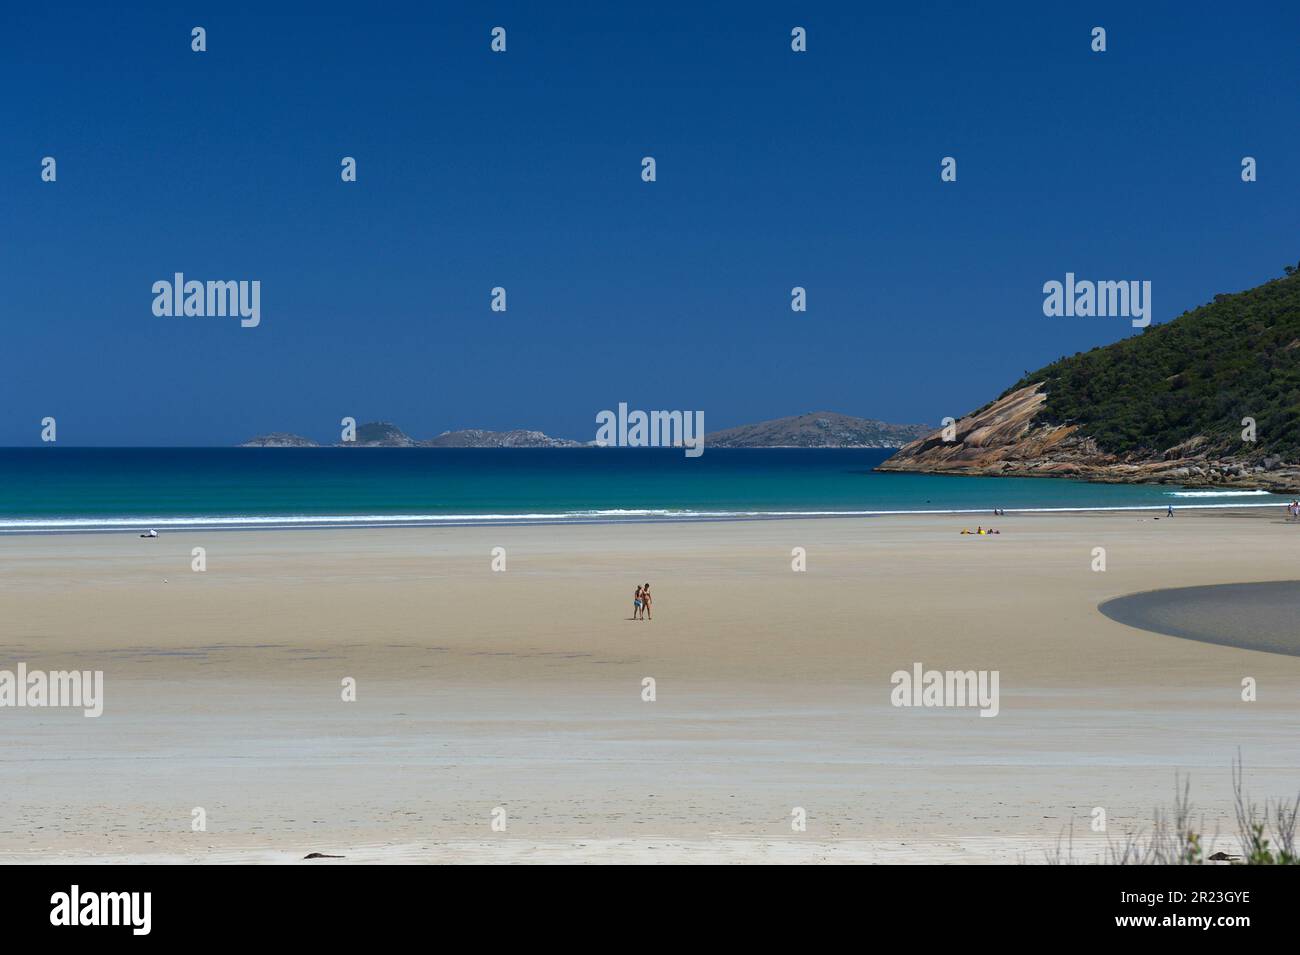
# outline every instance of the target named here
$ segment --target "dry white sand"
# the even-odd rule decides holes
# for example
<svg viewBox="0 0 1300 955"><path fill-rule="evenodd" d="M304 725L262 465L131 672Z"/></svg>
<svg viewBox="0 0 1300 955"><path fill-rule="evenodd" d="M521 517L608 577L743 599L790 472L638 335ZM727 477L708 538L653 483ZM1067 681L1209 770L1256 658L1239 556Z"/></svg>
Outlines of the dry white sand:
<svg viewBox="0 0 1300 955"><path fill-rule="evenodd" d="M1003 534L990 538L957 535L980 519L941 516L715 523L293 531L0 537L0 668L103 669L106 712L97 720L70 709L0 709L0 861L293 861L314 850L362 861L432 862L713 861L1038 862L1072 824L1077 856L1094 858L1106 838L1088 831L1093 807L1105 807L1111 836L1148 825L1154 808L1171 802L1175 771L1187 773L1207 832L1232 849L1230 763L1240 747L1253 795L1285 798L1300 791L1300 658L1200 643L1132 629L1096 612L1102 599L1162 587L1300 577L1300 528L1271 511L1182 512L1172 521L1132 512L994 517ZM972 709L893 708L889 675L919 661L928 668L1000 671L1000 715L989 720ZM634 585L648 579L656 596L653 622L629 621ZM207 572L190 571L192 547L207 548ZM807 548L807 572L791 572L791 548ZM507 548L507 572L492 573L490 550ZM1258 681L1258 701L1240 700L1244 677ZM1107 571L1092 572L1093 547L1106 547ZM807 810L807 832L791 831L793 808ZM357 680L356 702L341 700L343 678ZM656 680L656 701L642 701L643 678ZM194 808L206 811L206 831L191 831ZM506 831L490 828L495 808L505 809Z"/></svg>

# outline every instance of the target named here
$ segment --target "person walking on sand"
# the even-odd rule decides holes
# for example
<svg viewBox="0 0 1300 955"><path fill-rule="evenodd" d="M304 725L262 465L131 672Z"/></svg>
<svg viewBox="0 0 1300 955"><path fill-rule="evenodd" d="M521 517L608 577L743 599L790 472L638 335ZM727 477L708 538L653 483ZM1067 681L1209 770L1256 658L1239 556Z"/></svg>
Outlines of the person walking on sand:
<svg viewBox="0 0 1300 955"><path fill-rule="evenodd" d="M1167 512L1166 516L1169 517L1175 516L1174 515L1173 509L1170 503L1167 507Z"/></svg>
<svg viewBox="0 0 1300 955"><path fill-rule="evenodd" d="M637 586L634 597L634 613L633 620L640 620L643 608L643 591L641 586Z"/></svg>
<svg viewBox="0 0 1300 955"><path fill-rule="evenodd" d="M652 599L650 593L650 585L646 582L642 588L641 592L642 596L642 605L646 620L652 619L651 609Z"/></svg>

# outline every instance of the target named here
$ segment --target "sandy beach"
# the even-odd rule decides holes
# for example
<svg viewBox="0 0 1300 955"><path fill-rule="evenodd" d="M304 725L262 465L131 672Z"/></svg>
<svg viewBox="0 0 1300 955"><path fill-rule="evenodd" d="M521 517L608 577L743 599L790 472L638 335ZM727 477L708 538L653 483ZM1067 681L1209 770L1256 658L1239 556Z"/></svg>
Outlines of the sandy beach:
<svg viewBox="0 0 1300 955"><path fill-rule="evenodd" d="M1233 842L1230 766L1239 749L1254 797L1294 797L1300 786L1300 658L1166 636L1125 626L1097 612L1102 600L1156 588L1295 579L1300 530L1272 509L1189 511L1159 521L1149 512L541 526L198 532L5 536L0 543L0 668L103 670L106 699L99 719L73 709L0 708L0 861L293 862L312 851L345 856L340 862L1039 862L1071 825L1078 857L1092 860L1106 839L1088 830L1093 807L1105 807L1110 836L1149 825L1153 809L1171 802L1176 771L1188 774L1205 833ZM891 674L919 663L928 668L1000 672L1000 712L891 706ZM649 580L656 596L652 622L631 621L633 588ZM960 528L993 521L997 537L959 536ZM192 571L192 548L206 548L207 571ZM1242 702L1242 679L1257 680L1258 700ZM794 547L806 548L807 571L791 571ZM791 831L795 807L807 810L807 831ZM506 549L506 571L492 571L492 548ZM1106 548L1106 571L1093 571L1095 547ZM356 701L341 699L344 679L356 680ZM654 679L655 701L642 700L644 679ZM192 830L195 809L203 809L206 831Z"/></svg>

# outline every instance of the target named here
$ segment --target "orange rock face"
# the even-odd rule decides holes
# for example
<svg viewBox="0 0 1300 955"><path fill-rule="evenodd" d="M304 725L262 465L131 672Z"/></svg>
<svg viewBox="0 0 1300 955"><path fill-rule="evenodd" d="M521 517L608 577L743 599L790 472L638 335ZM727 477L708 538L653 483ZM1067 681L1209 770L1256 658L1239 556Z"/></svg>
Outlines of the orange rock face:
<svg viewBox="0 0 1300 955"><path fill-rule="evenodd" d="M1067 476L1114 483L1143 482L1177 483L1195 487L1224 486L1267 489L1294 494L1300 486L1300 467L1282 465L1268 469L1228 459L1214 461L1197 452L1205 440L1198 437L1153 456L1115 455L1103 451L1076 424L1058 425L1037 421L1047 397L1039 383L1018 390L957 421L947 442L942 428L906 445L877 469L885 471L944 473L984 476Z"/></svg>

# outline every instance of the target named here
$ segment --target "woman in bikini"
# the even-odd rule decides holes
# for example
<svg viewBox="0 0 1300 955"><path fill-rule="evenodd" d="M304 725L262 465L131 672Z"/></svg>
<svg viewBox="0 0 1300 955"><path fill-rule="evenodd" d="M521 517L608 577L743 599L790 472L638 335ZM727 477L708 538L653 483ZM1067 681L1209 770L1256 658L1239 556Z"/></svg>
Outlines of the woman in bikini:
<svg viewBox="0 0 1300 955"><path fill-rule="evenodd" d="M650 593L650 585L647 583L643 585L641 592L643 610L645 615L645 619L652 619L651 610L651 605L652 601Z"/></svg>

